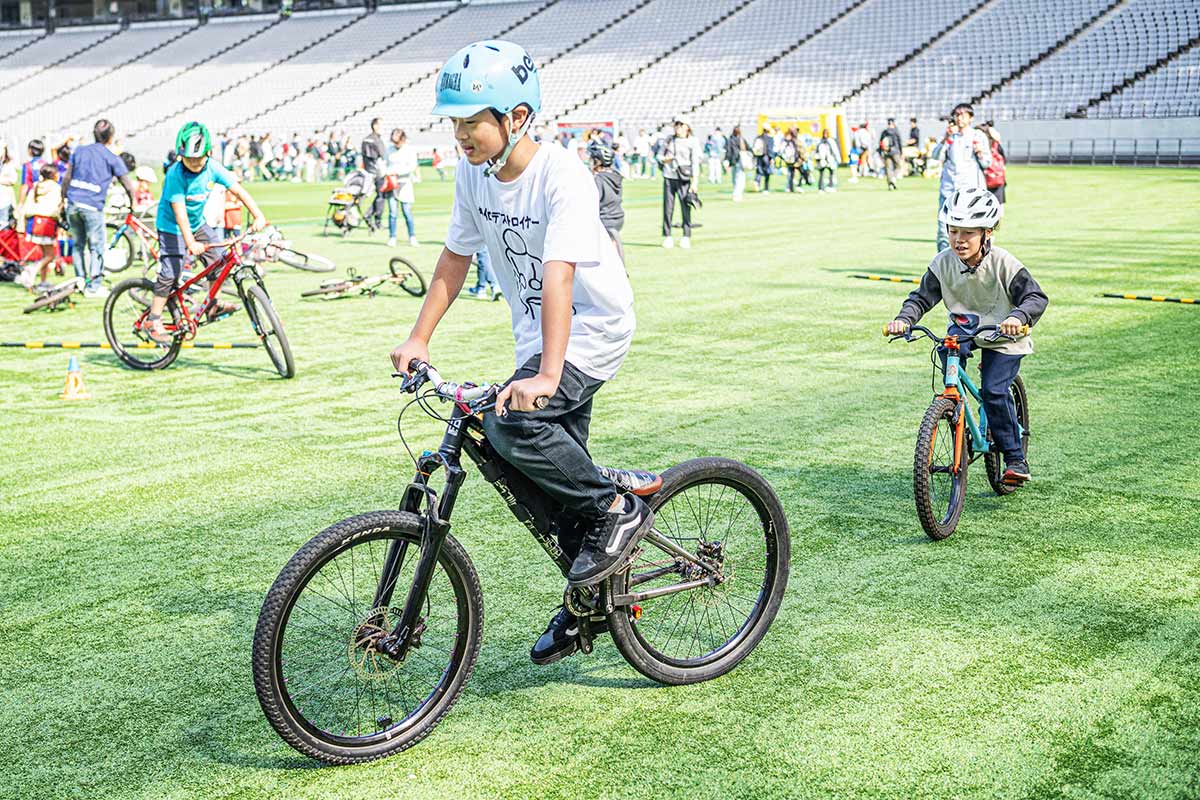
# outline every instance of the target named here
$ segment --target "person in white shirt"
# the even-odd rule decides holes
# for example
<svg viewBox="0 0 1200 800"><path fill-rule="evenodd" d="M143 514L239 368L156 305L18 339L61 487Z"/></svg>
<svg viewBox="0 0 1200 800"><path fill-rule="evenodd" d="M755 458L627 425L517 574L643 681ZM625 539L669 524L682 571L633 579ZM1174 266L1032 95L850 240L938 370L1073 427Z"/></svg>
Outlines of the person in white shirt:
<svg viewBox="0 0 1200 800"><path fill-rule="evenodd" d="M939 215L936 244L939 253L949 247L949 237L945 226L941 221L941 210L947 198L957 190L975 188L986 189L985 170L990 166L992 158L989 138L981 131L972 127L973 117L973 107L965 102L954 107L943 140L937 144L931 155L933 159L943 162L939 190Z"/></svg>
<svg viewBox="0 0 1200 800"><path fill-rule="evenodd" d="M473 254L486 246L510 310L518 369L496 397L496 411L483 416L483 429L504 465L518 472L566 511L557 523L560 548L574 561L567 578L573 586L593 585L615 572L653 522L653 511L632 493L621 493L593 462L586 447L593 396L615 374L629 349L635 326L632 290L614 244L601 224L596 182L574 153L550 143L536 144L528 134L542 103L536 61L517 44L494 40L472 43L453 55L438 74L435 115L449 117L464 157L458 164L449 231L423 304L408 339L390 353L395 369L409 372L412 362L429 362L429 339L464 284ZM562 607L530 653L535 663L551 663L577 650L578 618Z"/></svg>
<svg viewBox="0 0 1200 800"><path fill-rule="evenodd" d="M412 147L407 144L407 137L404 130L397 128L392 131L386 159L385 173L394 179L396 187L387 197L389 233L388 246L396 247L397 217L397 205L402 213L405 221L410 246L418 246L419 242L416 237L412 207L415 200L414 181L418 166L417 156Z"/></svg>

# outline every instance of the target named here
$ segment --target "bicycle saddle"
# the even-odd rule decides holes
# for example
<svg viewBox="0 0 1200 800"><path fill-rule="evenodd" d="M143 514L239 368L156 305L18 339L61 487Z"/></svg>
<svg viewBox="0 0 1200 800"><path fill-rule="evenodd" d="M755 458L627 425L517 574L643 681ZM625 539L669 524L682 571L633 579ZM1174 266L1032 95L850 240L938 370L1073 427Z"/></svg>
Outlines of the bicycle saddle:
<svg viewBox="0 0 1200 800"><path fill-rule="evenodd" d="M662 486L662 478L654 473L642 470L629 470L598 466L601 475L610 480L621 490L639 496L646 496L654 494Z"/></svg>

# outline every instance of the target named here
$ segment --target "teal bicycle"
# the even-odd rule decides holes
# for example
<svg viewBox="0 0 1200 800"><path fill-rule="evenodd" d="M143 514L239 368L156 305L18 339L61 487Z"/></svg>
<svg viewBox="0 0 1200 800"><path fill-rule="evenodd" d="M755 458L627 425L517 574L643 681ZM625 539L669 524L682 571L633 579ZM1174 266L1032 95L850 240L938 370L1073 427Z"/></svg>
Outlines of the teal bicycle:
<svg viewBox="0 0 1200 800"><path fill-rule="evenodd" d="M889 341L929 338L936 344L930 359L943 376L943 389L933 399L920 424L914 456L913 486L918 517L927 535L934 540L943 540L955 531L963 509L969 464L983 455L989 482L997 495L1007 495L1019 487L1005 482L1003 455L995 450L979 389L962 368L961 343L974 340L992 341L1018 338L1000 333L996 325L980 326L974 333L939 336L919 325L913 325L903 334L891 336ZM1030 430L1028 401L1024 383L1018 375L1011 387L1022 445L1027 455ZM975 399L978 415L972 413L967 397ZM946 350L944 367L938 356L938 347ZM1028 334L1029 326L1023 326L1021 335Z"/></svg>

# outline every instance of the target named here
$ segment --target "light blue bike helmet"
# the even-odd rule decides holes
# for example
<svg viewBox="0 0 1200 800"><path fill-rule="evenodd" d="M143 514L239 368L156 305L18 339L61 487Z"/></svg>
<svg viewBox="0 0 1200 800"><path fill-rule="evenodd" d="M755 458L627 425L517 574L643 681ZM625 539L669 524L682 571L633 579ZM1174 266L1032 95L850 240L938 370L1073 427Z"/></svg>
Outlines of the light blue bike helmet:
<svg viewBox="0 0 1200 800"><path fill-rule="evenodd" d="M536 64L524 48L514 43L498 40L485 40L470 44L455 53L442 68L437 77L434 115L459 118L470 117L486 109L494 109L498 115L507 116L520 105L527 105L531 112L522 127L510 131L508 144L503 152L486 170L486 174L493 175L504 165L515 146L532 125L533 116L541 110L540 84Z"/></svg>

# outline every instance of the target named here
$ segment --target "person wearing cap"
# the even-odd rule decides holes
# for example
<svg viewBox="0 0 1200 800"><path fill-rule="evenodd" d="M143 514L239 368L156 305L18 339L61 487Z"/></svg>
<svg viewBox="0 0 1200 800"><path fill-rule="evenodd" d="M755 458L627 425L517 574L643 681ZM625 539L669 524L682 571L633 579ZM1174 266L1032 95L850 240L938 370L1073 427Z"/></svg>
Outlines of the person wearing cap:
<svg viewBox="0 0 1200 800"><path fill-rule="evenodd" d="M987 189L984 172L991 163L991 155L989 141L985 134L972 126L974 114L972 106L961 102L953 110L944 136L931 155L932 159L941 161L942 167L938 206L939 214L949 196L957 190L972 188ZM943 222L939 218L937 230L937 251L941 252L949 246L949 238Z"/></svg>
<svg viewBox="0 0 1200 800"><path fill-rule="evenodd" d="M531 55L514 42L487 40L470 44L452 55L436 76L434 115L449 118L463 157L458 164L448 232L425 298L408 338L389 354L396 370L409 373L413 362L430 362L429 340L465 282L472 255L486 247L510 311L517 369L496 396L495 409L483 415L482 424L512 487L532 483L562 511L551 516L560 548L573 563L566 578L572 586L594 585L615 573L653 522L654 512L638 496L621 492L593 461L586 446L594 397L603 384L615 376L630 347L635 327L632 288L599 213L600 199L593 176L575 154L551 142L535 143L528 133L541 106L539 71ZM550 664L578 650L579 620L561 606L529 653L536 664Z"/></svg>
<svg viewBox="0 0 1200 800"><path fill-rule="evenodd" d="M676 199L680 202L683 234L679 242L680 248L690 249L691 221L691 206L688 201L688 194L697 191L701 160L701 147L693 135L690 120L686 115L675 115L673 122L673 133L665 139L658 156L664 178L663 191L663 248L673 248L672 227Z"/></svg>
<svg viewBox="0 0 1200 800"><path fill-rule="evenodd" d="M99 119L93 127L94 143L78 147L70 156L67 168L61 180L66 209L66 217L76 249L73 261L77 276L85 279L85 296L97 297L107 294L101 283L106 250L104 209L109 188L115 177L131 199L137 191L125 162L109 148L115 134L114 126L107 119Z"/></svg>

